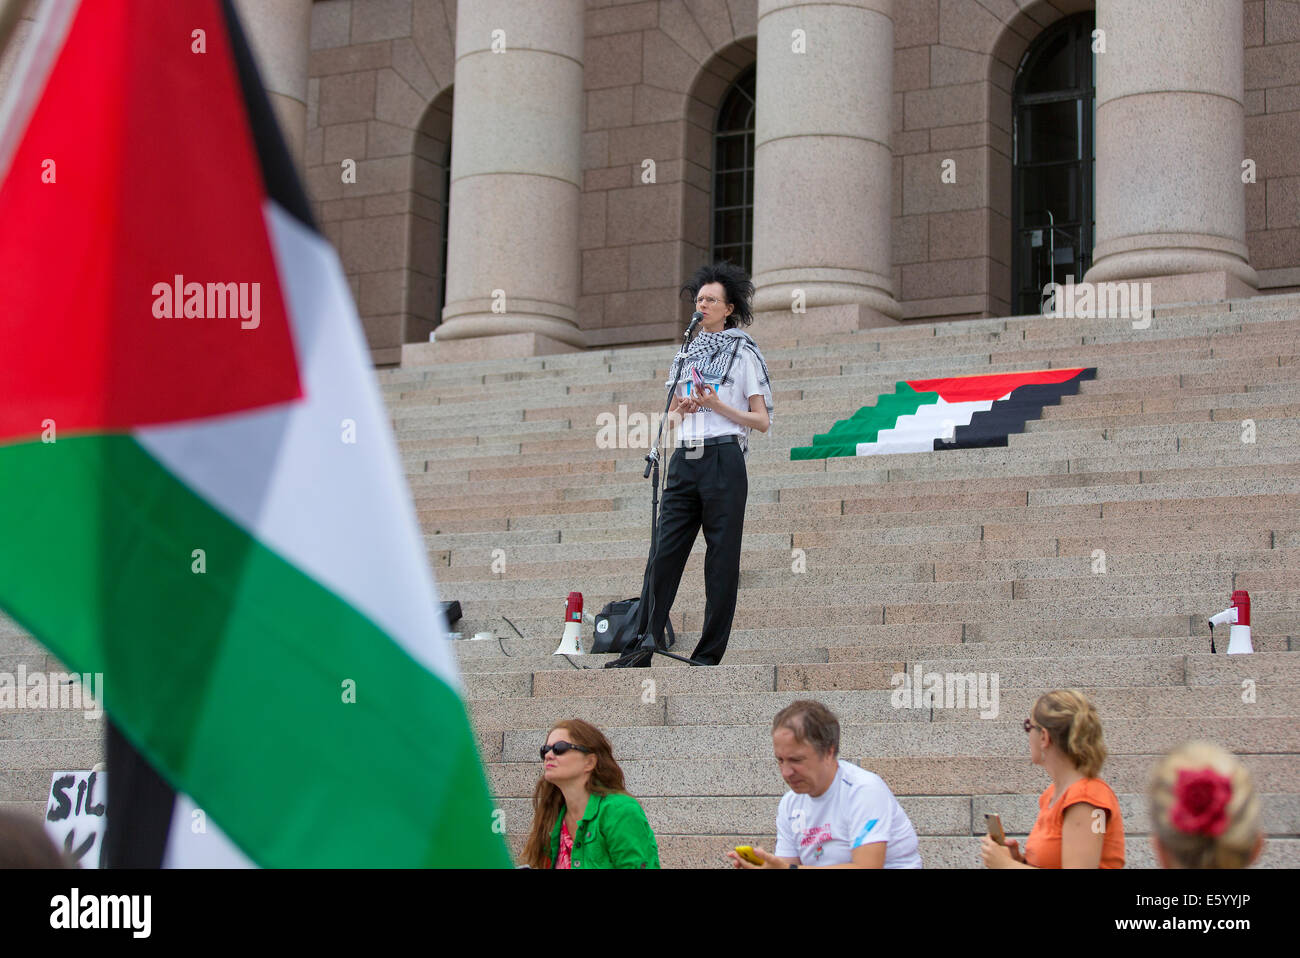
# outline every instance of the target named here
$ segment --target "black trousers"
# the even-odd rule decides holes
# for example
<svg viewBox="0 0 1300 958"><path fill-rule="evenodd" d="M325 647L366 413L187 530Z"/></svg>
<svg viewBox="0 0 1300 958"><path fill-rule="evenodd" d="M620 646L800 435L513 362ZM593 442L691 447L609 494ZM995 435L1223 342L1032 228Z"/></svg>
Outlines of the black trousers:
<svg viewBox="0 0 1300 958"><path fill-rule="evenodd" d="M661 508L658 538L647 563L647 580L643 588L642 610L647 608L649 577L653 573L654 599L648 630L662 646L666 621L678 589L685 565L701 526L707 543L705 566L706 605L701 638L691 658L703 664L719 664L725 652L736 607L744 516L748 487L744 456L738 443L734 442L675 451L670 460Z"/></svg>

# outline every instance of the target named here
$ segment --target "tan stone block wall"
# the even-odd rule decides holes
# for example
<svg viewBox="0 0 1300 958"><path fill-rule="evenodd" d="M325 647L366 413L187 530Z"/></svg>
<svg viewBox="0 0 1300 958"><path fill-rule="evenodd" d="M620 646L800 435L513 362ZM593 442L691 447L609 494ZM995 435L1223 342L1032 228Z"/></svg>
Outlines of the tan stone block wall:
<svg viewBox="0 0 1300 958"><path fill-rule="evenodd" d="M1044 26L1028 19L1016 3L968 0L912 0L895 4L895 178L895 275L905 320L1005 314L1010 308L1009 229L1010 206L1012 57ZM956 182L943 181L947 162ZM1000 51L1010 34L1012 51Z"/></svg>
<svg viewBox="0 0 1300 958"><path fill-rule="evenodd" d="M590 0L586 14L585 78L586 118L583 145L583 190L579 234L582 262L578 320L591 347L676 339L691 310L677 290L708 254L713 117L732 80L755 59L756 0L694 3L650 1L615 4Z"/></svg>
<svg viewBox="0 0 1300 958"><path fill-rule="evenodd" d="M1300 291L1300 4L1265 0L1246 0L1244 7L1246 119L1245 123L1246 157L1256 161L1256 183L1246 185L1246 237L1251 264L1260 275L1261 289L1271 293Z"/></svg>
<svg viewBox="0 0 1300 958"><path fill-rule="evenodd" d="M402 342L423 341L436 324L441 288L442 231L445 206L443 171L451 124L451 96L456 0L315 0L312 13L308 98L308 132L305 162L308 191L324 234L336 245L347 276L354 289L373 357L377 363L398 362ZM356 183L344 183L341 163L355 162Z"/></svg>
<svg viewBox="0 0 1300 958"><path fill-rule="evenodd" d="M583 274L577 314L591 345L643 342L671 337L690 309L675 298L677 288L708 252L713 116L732 79L753 60L757 0L589 0L586 13L583 187L579 232ZM423 340L439 320L443 170L450 131L456 0L316 0L312 9L305 177L322 230L336 245L357 297L375 360L395 362L402 342ZM1010 296L1011 90L1019 57L1042 29L1063 15L1093 6L1086 0L900 0L894 4L893 274L906 319L1006 314ZM1246 236L1252 263L1267 291L1300 290L1300 5L1279 0L1244 0L1246 156L1256 162L1257 183L1246 186ZM32 24L26 22L0 63L1 95ZM957 161L957 184L940 183L942 161ZM340 162L356 161L357 183L342 183ZM642 183L643 160L655 160L655 182Z"/></svg>
<svg viewBox="0 0 1300 958"><path fill-rule="evenodd" d="M899 298L906 318L931 319L972 313L999 315L1010 311L1012 92L1018 59L1044 28L1065 15L1094 8L1089 0L908 0L895 4L895 163L894 256ZM1271 292L1300 286L1300 131L1300 5L1269 0L1245 0L1246 155L1256 160L1259 183L1246 189L1247 237L1252 263ZM939 176L943 159L957 161L958 184L940 184ZM971 286L954 294L946 291L960 277Z"/></svg>

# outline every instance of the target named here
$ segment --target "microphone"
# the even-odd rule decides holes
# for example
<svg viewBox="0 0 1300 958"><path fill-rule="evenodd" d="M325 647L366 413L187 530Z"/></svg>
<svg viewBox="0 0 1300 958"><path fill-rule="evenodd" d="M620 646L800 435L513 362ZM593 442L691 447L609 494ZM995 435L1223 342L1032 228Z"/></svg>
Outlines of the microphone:
<svg viewBox="0 0 1300 958"><path fill-rule="evenodd" d="M697 310L693 315L685 334L685 339L689 340L694 331L703 318L703 314Z"/></svg>

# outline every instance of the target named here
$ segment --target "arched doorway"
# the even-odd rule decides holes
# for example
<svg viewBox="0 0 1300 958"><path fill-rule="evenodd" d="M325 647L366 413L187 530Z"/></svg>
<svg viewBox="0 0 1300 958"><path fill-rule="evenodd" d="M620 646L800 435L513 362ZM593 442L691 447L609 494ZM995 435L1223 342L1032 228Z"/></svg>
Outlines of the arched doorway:
<svg viewBox="0 0 1300 958"><path fill-rule="evenodd" d="M1013 98L1013 313L1024 314L1040 312L1044 287L1051 281L1063 283L1070 274L1079 282L1091 264L1094 239L1095 101L1095 65L1091 39L1096 16L1090 12L1069 17L1047 28L1026 52L1017 73Z"/></svg>

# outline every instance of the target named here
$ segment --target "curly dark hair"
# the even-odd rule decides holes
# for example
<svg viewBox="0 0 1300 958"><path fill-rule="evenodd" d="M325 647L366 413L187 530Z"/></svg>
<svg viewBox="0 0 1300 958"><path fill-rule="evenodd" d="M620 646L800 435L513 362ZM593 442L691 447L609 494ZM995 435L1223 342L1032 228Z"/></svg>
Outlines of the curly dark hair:
<svg viewBox="0 0 1300 958"><path fill-rule="evenodd" d="M725 260L711 265L702 265L681 289L682 294L689 294L692 304L703 286L713 283L719 283L724 287L726 303L735 307L726 319L725 328L752 325L751 300L755 291L749 275L741 268Z"/></svg>

